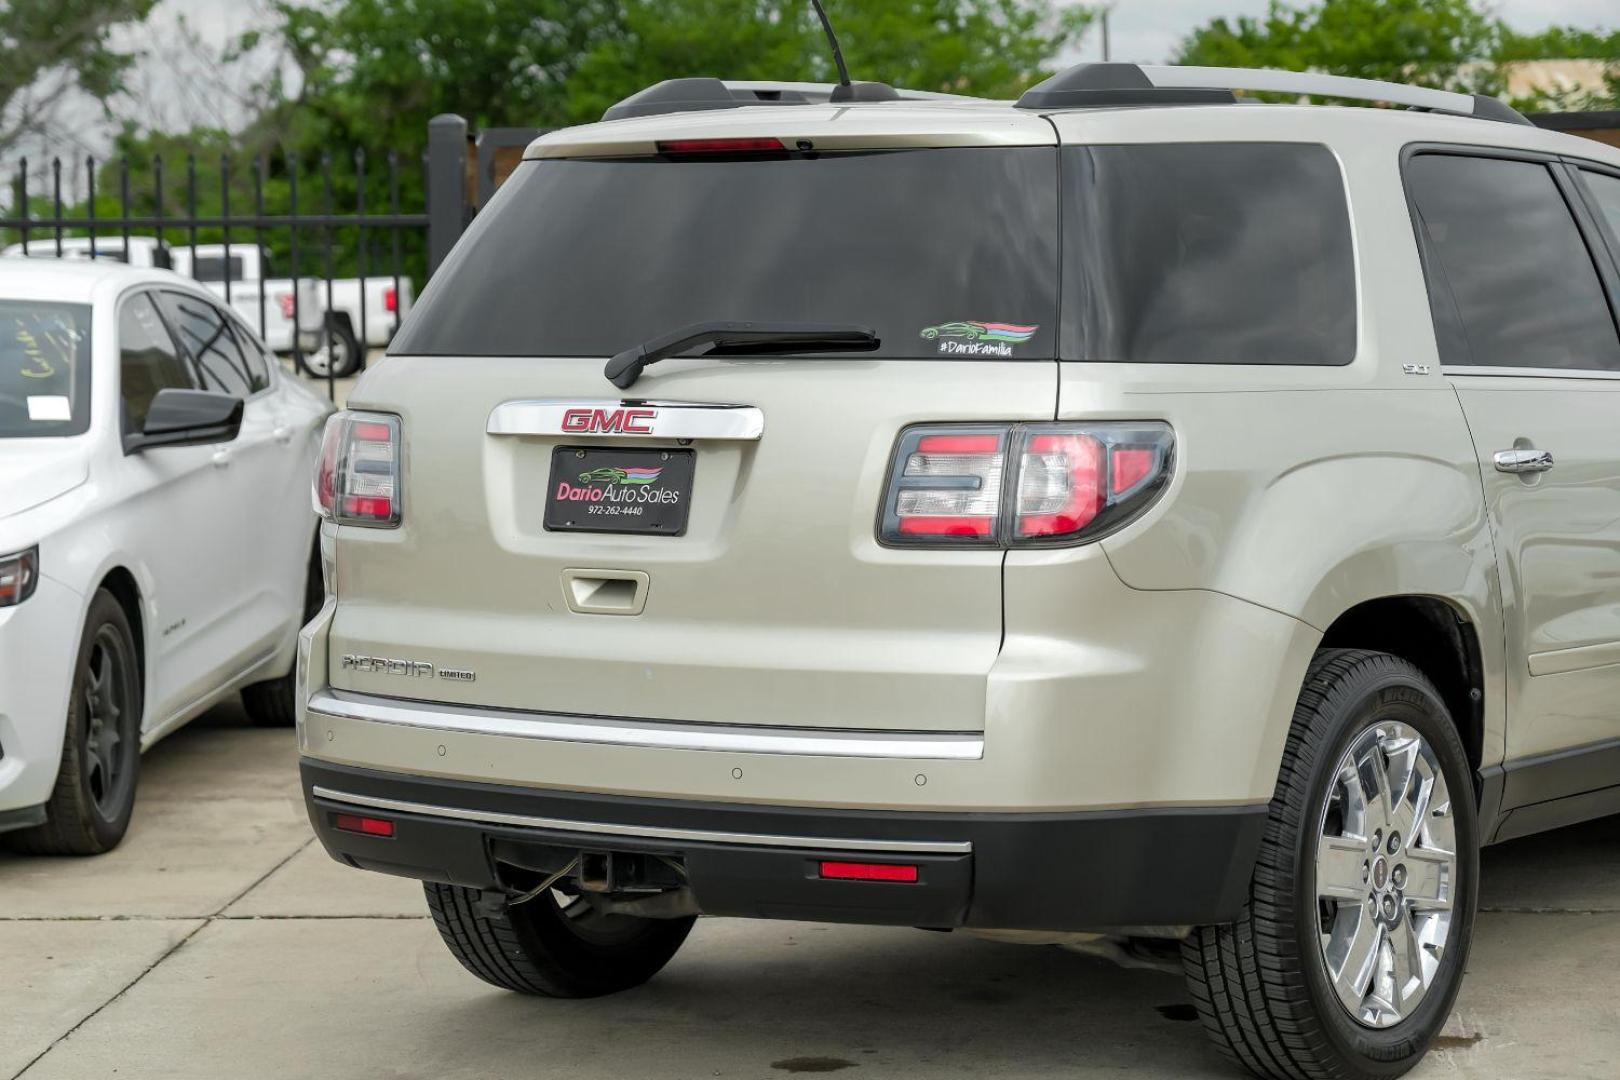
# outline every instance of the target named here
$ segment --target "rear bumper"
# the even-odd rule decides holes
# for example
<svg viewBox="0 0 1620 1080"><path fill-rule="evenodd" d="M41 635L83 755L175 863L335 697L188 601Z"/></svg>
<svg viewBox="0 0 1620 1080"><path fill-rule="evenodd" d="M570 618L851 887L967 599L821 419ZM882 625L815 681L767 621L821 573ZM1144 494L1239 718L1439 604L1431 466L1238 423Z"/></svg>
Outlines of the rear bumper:
<svg viewBox="0 0 1620 1080"><path fill-rule="evenodd" d="M681 861L700 909L711 915L913 926L1048 930L1104 930L1114 927L1197 925L1233 921L1240 911L1265 823L1265 805L1044 813L963 813L817 809L637 798L502 786L334 765L306 757L301 763L303 790L314 829L333 858L359 868L479 888L502 888L503 865L522 865L525 849L655 853ZM818 877L821 860L895 862L918 866L917 883L830 881ZM339 813L367 813L395 821L395 836L385 838L337 830L332 820Z"/></svg>

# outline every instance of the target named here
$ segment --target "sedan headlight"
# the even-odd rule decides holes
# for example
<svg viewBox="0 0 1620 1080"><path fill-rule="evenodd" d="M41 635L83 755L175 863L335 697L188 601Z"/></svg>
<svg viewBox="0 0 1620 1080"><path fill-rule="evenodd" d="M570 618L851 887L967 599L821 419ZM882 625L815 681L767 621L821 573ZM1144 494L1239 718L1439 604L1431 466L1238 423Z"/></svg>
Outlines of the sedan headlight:
<svg viewBox="0 0 1620 1080"><path fill-rule="evenodd" d="M0 557L0 608L13 606L27 600L34 592L38 578L38 546L20 552Z"/></svg>

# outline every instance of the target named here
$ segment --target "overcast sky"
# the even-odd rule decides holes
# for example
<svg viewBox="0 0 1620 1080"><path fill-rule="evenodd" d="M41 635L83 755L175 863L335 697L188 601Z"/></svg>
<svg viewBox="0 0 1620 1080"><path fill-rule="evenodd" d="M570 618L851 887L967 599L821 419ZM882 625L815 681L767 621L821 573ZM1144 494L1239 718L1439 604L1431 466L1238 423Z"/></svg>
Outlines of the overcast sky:
<svg viewBox="0 0 1620 1080"><path fill-rule="evenodd" d="M179 130L200 124L234 127L247 115L243 92L275 63L267 51L244 62L241 69L222 74L204 60L207 54L252 28L268 24L264 0L162 0L147 24L131 34L127 42L150 54L133 75L130 101L119 106L143 126ZM1267 0L1117 0L1111 20L1112 58L1158 63L1168 59L1183 36L1213 17L1263 13ZM1496 0L1495 9L1517 29L1534 30L1554 23L1596 28L1620 25L1620 0ZM48 147L32 145L26 148L37 159L45 154L105 153L109 132L94 104L81 102L61 116L63 121ZM1071 59L1100 59L1100 35L1094 29ZM189 47L181 28L188 28L201 42L200 50Z"/></svg>

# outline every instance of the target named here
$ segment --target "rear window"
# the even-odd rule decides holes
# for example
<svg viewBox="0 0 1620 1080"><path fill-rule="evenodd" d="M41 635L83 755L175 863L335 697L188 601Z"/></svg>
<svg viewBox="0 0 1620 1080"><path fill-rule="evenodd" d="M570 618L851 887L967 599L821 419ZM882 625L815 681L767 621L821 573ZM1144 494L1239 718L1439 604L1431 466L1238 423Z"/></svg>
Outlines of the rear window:
<svg viewBox="0 0 1620 1080"><path fill-rule="evenodd" d="M218 283L226 280L227 260L222 256L198 256L195 261L192 276L199 282ZM231 281L236 282L242 281L244 269L242 256L233 256L227 261Z"/></svg>
<svg viewBox="0 0 1620 1080"><path fill-rule="evenodd" d="M82 435L89 425L90 341L91 308L86 305L0 299L0 438Z"/></svg>
<svg viewBox="0 0 1620 1080"><path fill-rule="evenodd" d="M523 163L478 218L405 322L390 351L418 355L606 356L693 323L715 320L853 323L871 326L883 342L874 355L893 358L1055 358L1057 334L1057 151L1054 147L932 149L733 160L544 160Z"/></svg>
<svg viewBox="0 0 1620 1080"><path fill-rule="evenodd" d="M1064 359L1150 363L1341 365L1352 361L1356 347L1356 281L1349 216L1343 180L1336 159L1325 146L1306 144L1189 143L1066 147L1063 162L1064 273L1062 354Z"/></svg>

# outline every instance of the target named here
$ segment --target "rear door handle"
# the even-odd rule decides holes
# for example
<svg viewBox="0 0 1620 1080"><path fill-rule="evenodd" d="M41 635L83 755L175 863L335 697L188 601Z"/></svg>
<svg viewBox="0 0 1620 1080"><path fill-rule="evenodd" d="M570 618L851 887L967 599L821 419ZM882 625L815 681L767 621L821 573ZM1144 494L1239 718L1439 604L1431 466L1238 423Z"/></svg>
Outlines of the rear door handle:
<svg viewBox="0 0 1620 1080"><path fill-rule="evenodd" d="M273 436L276 442L284 445L291 442L297 430L292 425L283 425L275 428L273 432Z"/></svg>
<svg viewBox="0 0 1620 1080"><path fill-rule="evenodd" d="M1497 471L1512 474L1529 474L1546 472L1554 467L1554 459L1550 450L1531 449L1498 450L1494 455L1494 463Z"/></svg>
<svg viewBox="0 0 1620 1080"><path fill-rule="evenodd" d="M222 448L215 451L211 457L211 464L216 468L222 469L228 467L231 463L231 451L226 448Z"/></svg>

